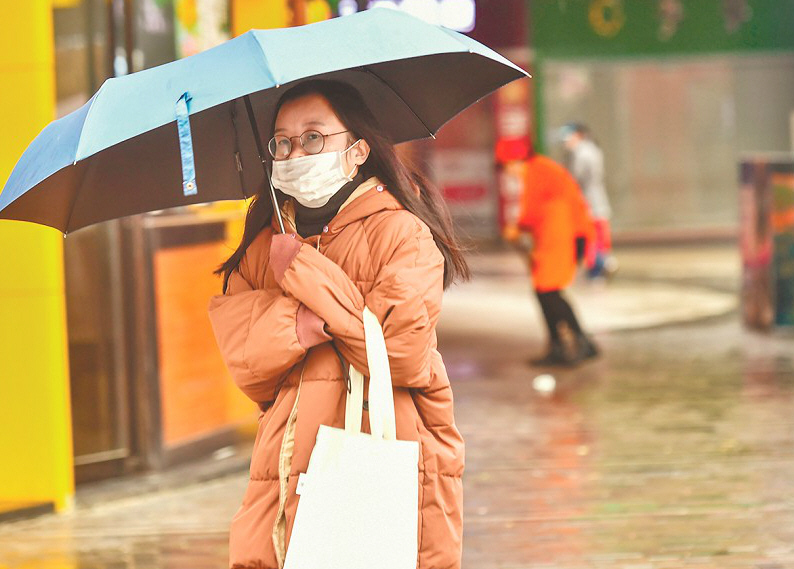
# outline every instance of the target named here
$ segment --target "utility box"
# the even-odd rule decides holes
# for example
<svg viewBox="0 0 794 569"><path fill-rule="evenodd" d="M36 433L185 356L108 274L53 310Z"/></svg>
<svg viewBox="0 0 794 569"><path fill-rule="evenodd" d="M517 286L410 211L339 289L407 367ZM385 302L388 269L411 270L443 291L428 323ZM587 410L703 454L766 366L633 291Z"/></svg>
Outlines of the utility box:
<svg viewBox="0 0 794 569"><path fill-rule="evenodd" d="M779 326L794 326L794 154L759 154L743 157L740 166L740 243L743 267L742 278L742 312L745 325L752 328L768 330Z"/></svg>

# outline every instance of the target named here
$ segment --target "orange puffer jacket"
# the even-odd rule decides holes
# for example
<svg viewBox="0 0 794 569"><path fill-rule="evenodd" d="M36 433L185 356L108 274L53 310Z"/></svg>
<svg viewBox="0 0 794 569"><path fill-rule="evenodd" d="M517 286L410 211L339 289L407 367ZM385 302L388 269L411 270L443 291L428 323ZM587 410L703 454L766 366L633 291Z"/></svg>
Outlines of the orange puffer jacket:
<svg viewBox="0 0 794 569"><path fill-rule="evenodd" d="M445 368L437 349L436 328L443 294L443 258L425 224L403 207L374 177L360 185L319 237L305 239L276 236L277 246L292 241L270 254L275 229L267 226L249 246L238 270L232 272L226 294L211 297L209 314L220 351L237 386L262 409L250 467L250 480L242 504L232 520L230 531L230 566L234 568L281 569L299 500L296 490L298 476L306 470L320 424L344 428L346 382L339 355L367 376L362 310L366 304L383 326L392 374L398 440L420 441L418 569L451 569L460 567L462 538L462 474L464 466L464 443L454 421L452 392ZM368 433L368 416L365 410L362 428ZM287 214L287 227L295 227Z"/></svg>
<svg viewBox="0 0 794 569"><path fill-rule="evenodd" d="M563 166L544 156L535 154L526 164L521 210L518 223L519 227L531 233L534 243L530 256L533 285L538 292L545 292L567 288L574 278L577 266L575 243L576 237L584 237L588 242L594 238L594 226L584 197L575 179Z"/></svg>

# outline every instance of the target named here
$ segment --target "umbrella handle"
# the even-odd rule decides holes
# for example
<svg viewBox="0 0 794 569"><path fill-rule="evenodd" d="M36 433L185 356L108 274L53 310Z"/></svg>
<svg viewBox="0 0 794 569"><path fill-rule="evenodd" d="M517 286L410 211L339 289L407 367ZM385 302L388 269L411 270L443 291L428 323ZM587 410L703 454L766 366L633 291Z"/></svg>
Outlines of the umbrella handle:
<svg viewBox="0 0 794 569"><path fill-rule="evenodd" d="M249 95L245 95L244 99L248 116L252 129L256 145L259 158L264 170L265 176L270 188L270 195L275 215L276 215L281 233L285 233L285 228L282 216L278 205L274 187L272 182L270 173L264 153L260 136L250 100Z"/></svg>

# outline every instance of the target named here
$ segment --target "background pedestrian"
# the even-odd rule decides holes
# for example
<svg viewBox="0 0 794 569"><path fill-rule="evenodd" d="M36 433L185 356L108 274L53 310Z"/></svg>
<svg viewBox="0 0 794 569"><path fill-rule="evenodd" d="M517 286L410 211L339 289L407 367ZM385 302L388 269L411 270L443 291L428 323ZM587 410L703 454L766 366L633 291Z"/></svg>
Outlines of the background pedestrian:
<svg viewBox="0 0 794 569"><path fill-rule="evenodd" d="M598 348L582 329L573 310L563 294L563 289L569 286L575 276L577 265L594 234L593 225L587 205L575 180L562 165L545 156L536 153L530 147L526 164L518 228L529 233L532 239L529 260L533 285L546 323L549 339L548 351L543 357L531 361L535 365L573 365L598 354ZM507 237L516 242L519 237L517 233Z"/></svg>
<svg viewBox="0 0 794 569"><path fill-rule="evenodd" d="M611 207L604 183L604 163L603 152L590 136L589 128L582 123L571 123L562 128L562 138L567 151L567 166L579 185L587 202L594 225L594 238L589 244L585 255L585 259L589 278L595 278L612 274L617 270L617 261L611 253L612 248L610 220L611 216Z"/></svg>

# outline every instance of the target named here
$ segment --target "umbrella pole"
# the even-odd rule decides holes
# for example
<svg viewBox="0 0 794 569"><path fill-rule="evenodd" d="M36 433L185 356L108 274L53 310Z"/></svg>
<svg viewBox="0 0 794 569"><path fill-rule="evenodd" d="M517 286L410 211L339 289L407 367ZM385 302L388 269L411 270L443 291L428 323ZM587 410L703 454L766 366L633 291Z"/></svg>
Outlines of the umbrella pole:
<svg viewBox="0 0 794 569"><path fill-rule="evenodd" d="M265 176L270 188L270 195L275 215L276 215L281 233L285 233L285 227L277 200L274 187L271 178L270 173L264 153L261 140L249 96L245 94L244 98L247 112L252 129L256 145L259 158L264 170Z"/></svg>

